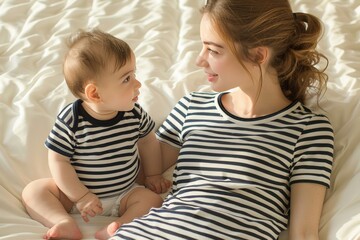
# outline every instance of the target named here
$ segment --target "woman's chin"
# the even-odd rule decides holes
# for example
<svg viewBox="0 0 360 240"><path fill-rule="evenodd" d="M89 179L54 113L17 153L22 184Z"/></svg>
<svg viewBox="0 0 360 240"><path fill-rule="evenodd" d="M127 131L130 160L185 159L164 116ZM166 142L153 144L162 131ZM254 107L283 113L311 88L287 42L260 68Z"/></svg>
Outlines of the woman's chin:
<svg viewBox="0 0 360 240"><path fill-rule="evenodd" d="M211 84L211 89L216 92L222 92L230 90L228 89L230 88L225 88L221 86L219 86L215 84Z"/></svg>

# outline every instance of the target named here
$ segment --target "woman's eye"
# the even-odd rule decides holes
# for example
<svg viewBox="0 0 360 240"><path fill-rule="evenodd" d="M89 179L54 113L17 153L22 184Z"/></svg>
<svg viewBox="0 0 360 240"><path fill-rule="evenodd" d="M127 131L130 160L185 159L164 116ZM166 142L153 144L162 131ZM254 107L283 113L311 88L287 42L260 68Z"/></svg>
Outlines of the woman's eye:
<svg viewBox="0 0 360 240"><path fill-rule="evenodd" d="M218 54L218 52L211 49L212 48L207 48L208 51L212 54Z"/></svg>

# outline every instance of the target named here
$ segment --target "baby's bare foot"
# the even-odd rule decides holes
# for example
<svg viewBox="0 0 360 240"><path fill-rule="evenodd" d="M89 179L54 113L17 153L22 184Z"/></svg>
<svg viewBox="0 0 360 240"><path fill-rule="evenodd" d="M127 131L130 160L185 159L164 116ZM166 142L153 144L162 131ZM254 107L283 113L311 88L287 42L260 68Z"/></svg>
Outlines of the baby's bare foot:
<svg viewBox="0 0 360 240"><path fill-rule="evenodd" d="M108 226L103 228L96 232L95 237L97 239L101 240L105 240L112 236L121 225L121 224L117 222L113 222L108 225Z"/></svg>
<svg viewBox="0 0 360 240"><path fill-rule="evenodd" d="M46 235L44 235L43 239L80 239L82 238L82 234L76 223L73 219L69 220L70 219L65 219L56 224L51 228L47 231Z"/></svg>
<svg viewBox="0 0 360 240"><path fill-rule="evenodd" d="M107 233L110 235L108 236L113 236L118 229L119 229L121 225L119 222L113 221L115 222L110 223L107 228Z"/></svg>

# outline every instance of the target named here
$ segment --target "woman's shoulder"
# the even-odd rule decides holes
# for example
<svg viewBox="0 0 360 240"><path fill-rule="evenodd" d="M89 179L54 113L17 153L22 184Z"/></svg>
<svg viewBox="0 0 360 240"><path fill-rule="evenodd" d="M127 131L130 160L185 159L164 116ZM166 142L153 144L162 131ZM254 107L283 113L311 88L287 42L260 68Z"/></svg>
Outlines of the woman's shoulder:
<svg viewBox="0 0 360 240"><path fill-rule="evenodd" d="M220 93L214 92L204 92L194 91L185 95L182 99L184 99L188 101L194 101L192 100L199 101L205 101L210 99L214 99Z"/></svg>
<svg viewBox="0 0 360 240"><path fill-rule="evenodd" d="M191 92L187 95L190 95L200 97L205 97L210 98L208 97L213 97L219 94L218 92L204 92L198 91L194 91L192 92Z"/></svg>
<svg viewBox="0 0 360 240"><path fill-rule="evenodd" d="M319 124L326 125L332 129L330 120L326 114L318 112L317 110L313 110L303 104L299 104L298 108L294 112L294 114L298 115L299 117L307 121L309 125L310 124Z"/></svg>
<svg viewBox="0 0 360 240"><path fill-rule="evenodd" d="M199 92L193 91L195 92L190 92L184 96L178 101L178 105L180 105L184 107L186 106L187 108L190 106L197 106L207 104L212 104L216 101L214 101L219 94L220 93L212 92Z"/></svg>

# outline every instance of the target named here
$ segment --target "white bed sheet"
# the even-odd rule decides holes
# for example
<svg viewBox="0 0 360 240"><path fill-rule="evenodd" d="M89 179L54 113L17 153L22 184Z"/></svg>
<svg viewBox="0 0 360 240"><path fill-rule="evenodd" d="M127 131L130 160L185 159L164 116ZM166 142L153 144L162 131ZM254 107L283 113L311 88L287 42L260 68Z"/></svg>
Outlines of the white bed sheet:
<svg viewBox="0 0 360 240"><path fill-rule="evenodd" d="M37 178L50 176L47 165L46 150L43 144L60 109L74 99L64 83L61 69L66 37L72 32L80 28L97 27L127 41L134 50L137 57L137 75L143 84L139 101L154 119L158 127L181 96L193 90L205 91L209 90L202 70L196 67L194 63L201 46L199 35L199 26L200 16L198 10L203 1L183 0L82 1L62 0L39 1L3 0L0 4L0 184L0 239L40 239L46 228L29 218L21 203L21 191L28 182ZM335 129L335 160L332 179L332 186L327 195L321 222L320 236L322 240L347 240L360 239L360 194L358 187L360 180L360 130L359 126L360 114L360 75L359 71L360 49L360 9L358 0L304 0L291 2L295 11L303 11L312 13L320 17L325 23L326 30L320 46L331 62L328 69L329 79L329 87L321 102L323 109L329 117ZM91 239L96 229L113 220L106 217L96 217L88 224L83 224L79 217L75 216L82 228L86 239ZM312 100L309 105L316 106ZM285 233L280 239L286 239ZM172 177L169 170L167 176Z"/></svg>

